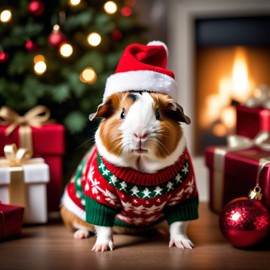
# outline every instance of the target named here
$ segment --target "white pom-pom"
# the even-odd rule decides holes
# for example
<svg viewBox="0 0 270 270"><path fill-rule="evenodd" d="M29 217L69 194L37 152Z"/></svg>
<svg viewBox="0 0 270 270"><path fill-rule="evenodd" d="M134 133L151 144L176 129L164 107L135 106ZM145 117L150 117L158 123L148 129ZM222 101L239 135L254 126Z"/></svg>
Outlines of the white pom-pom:
<svg viewBox="0 0 270 270"><path fill-rule="evenodd" d="M152 46L163 46L165 49L168 56L168 49L165 43L161 41L155 40L150 42L146 45L149 46L149 45Z"/></svg>

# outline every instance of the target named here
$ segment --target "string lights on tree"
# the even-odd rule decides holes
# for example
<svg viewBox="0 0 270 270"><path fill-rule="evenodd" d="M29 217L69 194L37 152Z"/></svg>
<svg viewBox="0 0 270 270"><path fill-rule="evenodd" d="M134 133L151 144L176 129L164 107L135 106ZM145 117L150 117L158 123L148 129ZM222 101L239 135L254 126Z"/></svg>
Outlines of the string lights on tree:
<svg viewBox="0 0 270 270"><path fill-rule="evenodd" d="M135 0L101 0L97 1L75 0L48 1L42 0L17 0L15 1L0 1L0 104L5 104L19 113L24 112L39 104L43 104L50 109L52 117L59 123L65 125L67 136L67 145L71 148L88 140L89 126L88 115L99 105L101 93L104 89L106 78L115 71L120 56L127 44L145 42L141 34L145 31L145 28L138 24L134 12L129 16L121 12L122 8L128 6L133 10L133 4ZM67 157L69 163L75 158L73 149L67 149ZM79 158L85 150L84 146L75 151Z"/></svg>
<svg viewBox="0 0 270 270"><path fill-rule="evenodd" d="M2 23L6 23L10 22L12 18L12 14L11 10L7 9L5 10L3 10L0 14L0 20Z"/></svg>

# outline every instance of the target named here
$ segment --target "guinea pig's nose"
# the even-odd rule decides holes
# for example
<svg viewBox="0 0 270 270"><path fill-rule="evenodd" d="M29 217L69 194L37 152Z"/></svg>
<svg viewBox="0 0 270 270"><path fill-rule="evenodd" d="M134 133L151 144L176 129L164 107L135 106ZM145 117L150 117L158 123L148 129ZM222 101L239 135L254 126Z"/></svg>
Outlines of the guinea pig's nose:
<svg viewBox="0 0 270 270"><path fill-rule="evenodd" d="M146 139L148 135L148 133L134 133L134 138L139 140Z"/></svg>

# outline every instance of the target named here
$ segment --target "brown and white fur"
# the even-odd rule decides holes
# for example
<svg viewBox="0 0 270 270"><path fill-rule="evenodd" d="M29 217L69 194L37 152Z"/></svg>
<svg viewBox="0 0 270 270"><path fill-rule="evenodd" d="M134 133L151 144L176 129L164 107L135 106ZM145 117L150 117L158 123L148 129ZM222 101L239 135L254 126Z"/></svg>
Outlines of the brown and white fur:
<svg viewBox="0 0 270 270"><path fill-rule="evenodd" d="M106 157L107 161L117 166L132 168L141 172L152 174L176 162L186 146L185 140L182 129L179 122L190 123L190 119L183 113L183 108L167 95L157 93L139 92L127 92L115 94L109 97L104 104L101 104L95 114L90 115L90 121L101 116L103 119L99 126L95 135L95 142L98 150L102 157ZM89 231L95 231L97 236L96 242L92 249L94 251L105 251L114 249L113 238L113 227L94 226L81 220L62 206L61 213L64 221L67 226L75 230L74 238L85 238L89 236ZM179 248L186 248L191 249L194 245L189 239L186 232L187 222L178 221L171 224L169 229L170 235L169 247L175 246Z"/></svg>

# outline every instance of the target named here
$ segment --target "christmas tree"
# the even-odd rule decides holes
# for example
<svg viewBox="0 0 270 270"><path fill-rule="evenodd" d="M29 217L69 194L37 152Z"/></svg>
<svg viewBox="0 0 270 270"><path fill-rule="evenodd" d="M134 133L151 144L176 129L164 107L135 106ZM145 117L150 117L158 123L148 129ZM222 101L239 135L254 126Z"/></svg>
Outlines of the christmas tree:
<svg viewBox="0 0 270 270"><path fill-rule="evenodd" d="M142 34L145 29L138 24L135 9L135 0L116 0L112 1L92 0L59 0L55 1L35 0L15 0L11 1L6 0L0 2L0 106L5 105L22 114L39 104L47 106L51 113L51 117L66 127L66 166L70 167L67 162L72 162L73 169L82 155L93 141L93 134L96 123L90 123L87 116L95 110L101 101L107 77L113 73L123 50L129 44L135 42L143 42Z"/></svg>

